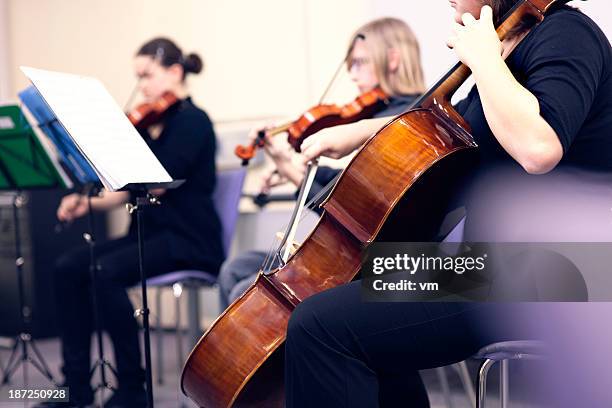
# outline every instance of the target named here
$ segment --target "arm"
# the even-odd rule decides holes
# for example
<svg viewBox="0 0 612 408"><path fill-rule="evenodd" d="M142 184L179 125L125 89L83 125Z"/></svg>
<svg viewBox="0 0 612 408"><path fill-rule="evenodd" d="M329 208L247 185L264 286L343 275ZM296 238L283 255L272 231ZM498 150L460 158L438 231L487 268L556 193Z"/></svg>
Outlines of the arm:
<svg viewBox="0 0 612 408"><path fill-rule="evenodd" d="M121 206L129 201L130 197L129 192L124 191L112 192L104 191L102 195L97 197L92 197L92 209L96 211L107 211Z"/></svg>
<svg viewBox="0 0 612 408"><path fill-rule="evenodd" d="M380 118L362 120L358 122L345 125L341 125L321 130L315 134L308 137L302 144L301 149L304 157L304 161L307 162L322 155L337 159L347 155L362 145L375 133L389 121L392 117L384 117Z"/></svg>
<svg viewBox="0 0 612 408"><path fill-rule="evenodd" d="M487 122L498 142L529 174L543 174L553 169L562 158L563 149L557 134L540 114L540 104L535 95L518 83L506 65L501 55L501 44L494 29L491 8L486 6L482 9L480 21L468 14L463 16L464 26L455 25L455 35L449 39L449 46L454 49L461 61L468 65L474 74Z"/></svg>
<svg viewBox="0 0 612 408"><path fill-rule="evenodd" d="M63 197L61 202L57 210L57 218L61 221L70 222L88 213L89 210L87 197L77 193L73 193ZM123 191L117 192L105 192L100 196L96 197L92 197L91 203L93 211L105 211L113 209L122 205L128 202L130 197L128 192Z"/></svg>
<svg viewBox="0 0 612 408"><path fill-rule="evenodd" d="M561 144L557 135L551 127L540 115L540 108L537 98L517 82L503 61L500 57L498 61L492 61L489 68L477 68L474 72L480 95L486 119L494 135L503 148L530 174L541 174L549 172L558 164L562 157L563 151Z"/></svg>
<svg viewBox="0 0 612 408"><path fill-rule="evenodd" d="M299 166L290 158L283 158L279 160L278 158L273 158L278 172L280 176L286 178L290 182L296 186L300 186L302 182L304 176L305 170L305 166Z"/></svg>
<svg viewBox="0 0 612 408"><path fill-rule="evenodd" d="M278 135L270 137L266 136L264 147L265 151L273 161L276 167L275 171L281 178L287 180L296 186L299 186L302 182L305 171L305 167L297 164L294 160L293 148L288 142L285 136ZM265 182L266 186L272 177L273 179L273 174L270 174Z"/></svg>

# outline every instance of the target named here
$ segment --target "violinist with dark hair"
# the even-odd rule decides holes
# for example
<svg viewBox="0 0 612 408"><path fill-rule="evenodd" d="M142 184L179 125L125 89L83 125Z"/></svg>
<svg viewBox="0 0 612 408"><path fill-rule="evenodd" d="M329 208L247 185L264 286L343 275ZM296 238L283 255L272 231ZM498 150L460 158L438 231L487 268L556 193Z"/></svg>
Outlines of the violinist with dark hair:
<svg viewBox="0 0 612 408"><path fill-rule="evenodd" d="M201 269L217 271L224 257L221 240L221 226L211 198L215 184L215 159L216 141L212 123L206 113L195 105L188 95L185 79L188 74L201 72L203 63L197 54L184 55L179 47L169 39L156 38L143 45L134 57L134 68L145 104L130 114L130 118L163 166L174 179L186 179L185 184L174 190L152 192L160 197L164 205L145 210L144 267L149 276L153 276L179 269ZM103 328L112 340L116 362L118 388L107 402L105 407L145 407L146 399L137 324L126 289L139 281L137 244L135 222L131 223L127 236L97 245L96 252L98 266L96 291ZM65 254L56 263L54 280L62 350L65 384L70 390L70 403L48 403L41 406L82 407L93 403L93 394L90 382L90 343L93 323L88 248L82 247ZM88 213L87 199L75 193L64 197L57 211L58 220L68 222ZM93 211L107 211L132 201L129 192L105 192L91 201Z"/></svg>

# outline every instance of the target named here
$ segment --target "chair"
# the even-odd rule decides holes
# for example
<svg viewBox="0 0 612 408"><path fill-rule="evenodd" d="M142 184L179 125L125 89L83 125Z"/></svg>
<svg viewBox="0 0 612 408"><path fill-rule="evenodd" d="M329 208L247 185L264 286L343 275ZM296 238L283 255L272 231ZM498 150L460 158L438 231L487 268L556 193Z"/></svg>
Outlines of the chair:
<svg viewBox="0 0 612 408"><path fill-rule="evenodd" d="M476 396L473 384L465 361L461 361L450 366L447 366L454 369L460 378L466 397L470 403L470 407L476 405ZM454 406L446 369L447 367L438 367L435 369L445 401L445 406L448 408L453 408Z"/></svg>
<svg viewBox="0 0 612 408"><path fill-rule="evenodd" d="M478 374L478 396L476 404L476 408L485 408L486 401L486 388L487 376L490 369L496 362L500 361L500 406L503 408L508 408L509 388L509 381L508 374L509 360L531 360L542 359L546 356L544 344L540 341L527 340L525 341L511 341L494 343L483 348L476 354L474 358L484 360L481 365Z"/></svg>
<svg viewBox="0 0 612 408"><path fill-rule="evenodd" d="M188 293L188 330L189 338L194 345L201 335L198 290L204 286L213 286L216 282L216 274L199 270L179 270L147 279L147 286L157 288L156 299L156 326L158 383L163 384L163 351L161 321L161 288L171 287L176 300L176 332L178 368L180 373L184 356L182 346L180 303L180 298L184 287ZM246 173L245 169L232 169L218 172L216 188L213 194L213 200L220 219L222 230L222 243L226 256L229 251L234 235L236 222L238 217L238 206Z"/></svg>
<svg viewBox="0 0 612 408"><path fill-rule="evenodd" d="M553 281L549 273L554 273L555 285L550 287L538 287L538 300L549 302L567 301L574 302L588 302L588 290L584 279L579 269L569 259L558 253L549 250L535 249L530 254L530 258L538 271L535 280ZM546 348L542 341L530 340L519 340L494 343L483 348L475 355L476 359L484 360L480 367L478 375L478 389L477 408L485 408L487 374L492 365L500 361L500 404L501 408L507 408L509 395L509 383L508 372L509 360L541 360L547 357Z"/></svg>

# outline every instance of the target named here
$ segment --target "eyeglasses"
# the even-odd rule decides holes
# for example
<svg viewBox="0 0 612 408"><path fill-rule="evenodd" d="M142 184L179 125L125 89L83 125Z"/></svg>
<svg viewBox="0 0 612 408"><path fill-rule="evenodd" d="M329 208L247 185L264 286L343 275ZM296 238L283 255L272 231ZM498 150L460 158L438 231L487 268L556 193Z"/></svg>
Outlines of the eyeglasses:
<svg viewBox="0 0 612 408"><path fill-rule="evenodd" d="M353 57L348 68L350 71L354 68L358 70L360 69L371 62L371 58L361 57L355 57L354 59Z"/></svg>

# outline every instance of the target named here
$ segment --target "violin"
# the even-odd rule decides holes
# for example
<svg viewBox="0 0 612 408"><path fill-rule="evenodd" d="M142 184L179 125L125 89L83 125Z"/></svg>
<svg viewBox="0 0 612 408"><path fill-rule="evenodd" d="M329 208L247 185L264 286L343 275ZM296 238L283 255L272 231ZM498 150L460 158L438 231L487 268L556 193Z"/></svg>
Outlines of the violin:
<svg viewBox="0 0 612 408"><path fill-rule="evenodd" d="M341 106L329 104L320 104L311 108L294 121L269 129L260 131L252 144L247 146L239 145L235 148L235 154L243 161L243 165L247 165L249 160L253 158L258 148L263 147L266 136L273 136L284 132L288 132L288 140L292 147L298 152L303 141L309 136L325 128L356 122L363 119L370 118L377 112L383 109L388 102L388 96L379 86L372 90L362 94L348 104Z"/></svg>
<svg viewBox="0 0 612 408"><path fill-rule="evenodd" d="M186 361L181 378L181 390L199 406L208 408L257 407L275 408L284 406L283 348L289 317L298 304L310 296L330 288L350 282L359 273L364 252L372 242L418 242L429 241L441 224L451 192L461 179L461 173L469 170L478 150L468 125L452 107L450 98L471 73L468 67L459 62L413 105L412 109L392 120L368 140L349 164L323 205L324 212L317 226L293 255L278 269L267 272L261 271L254 284L217 319L199 341ZM543 21L545 12L556 0L520 0L496 30L502 40L527 14Z"/></svg>
<svg viewBox="0 0 612 408"><path fill-rule="evenodd" d="M172 91L166 91L160 98L155 101L141 104L127 114L129 121L137 128L146 128L160 122L168 109L180 101L180 100Z"/></svg>

